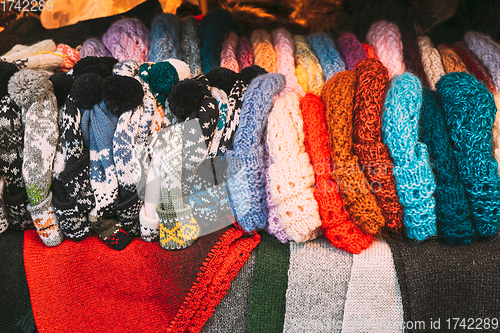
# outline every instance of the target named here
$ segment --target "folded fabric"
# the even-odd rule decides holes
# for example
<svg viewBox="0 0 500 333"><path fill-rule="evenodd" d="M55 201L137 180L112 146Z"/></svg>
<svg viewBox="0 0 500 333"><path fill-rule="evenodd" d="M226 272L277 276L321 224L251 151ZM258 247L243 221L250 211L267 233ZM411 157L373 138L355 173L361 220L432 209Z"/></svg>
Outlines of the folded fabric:
<svg viewBox="0 0 500 333"><path fill-rule="evenodd" d="M347 32L343 32L337 40L337 45L339 49L345 60L347 70L354 70L358 63L363 60L367 56L361 44L353 33Z"/></svg>
<svg viewBox="0 0 500 333"><path fill-rule="evenodd" d="M280 29L273 30L272 37L277 60L277 72L284 75L286 79L286 87L296 92L300 96L304 96L304 91L302 87L298 82L295 72L295 60L294 56L295 50L295 45L291 33L281 27Z"/></svg>
<svg viewBox="0 0 500 333"><path fill-rule="evenodd" d="M235 72L239 72L239 65L236 58L236 51L238 43L238 37L235 32L229 31L222 45L222 48L220 64L221 67L229 69Z"/></svg>
<svg viewBox="0 0 500 333"><path fill-rule="evenodd" d="M438 50L440 53L445 71L446 73L457 72L467 72L466 67L459 55L451 48L447 46L443 45L439 45Z"/></svg>
<svg viewBox="0 0 500 333"><path fill-rule="evenodd" d="M495 85L496 90L500 92L500 46L488 36L480 33L470 31L465 34L464 39L465 43L470 51L474 53L481 61L488 70Z"/></svg>
<svg viewBox="0 0 500 333"><path fill-rule="evenodd" d="M181 32L181 47L183 56L182 60L189 65L191 72L191 76L194 77L202 73L201 64L201 59L200 40L198 36L198 23L196 19L192 16L188 16L182 21Z"/></svg>
<svg viewBox="0 0 500 333"><path fill-rule="evenodd" d="M345 70L346 70L345 64L340 55L338 51L332 38L328 34L324 33L315 33L308 36L307 40L310 45L319 59L324 75L324 80L327 81L333 77L336 74Z"/></svg>
<svg viewBox="0 0 500 333"><path fill-rule="evenodd" d="M307 41L304 35L294 35L295 49L295 61L296 65L295 72L298 81L305 93L312 93L319 96L325 83L323 75L323 71L320 63Z"/></svg>
<svg viewBox="0 0 500 333"><path fill-rule="evenodd" d="M429 37L424 36L422 37L418 37L418 42L423 65L429 85L432 90L436 90L435 86L440 77L446 74L443 67L440 55L437 49L435 49Z"/></svg>
<svg viewBox="0 0 500 333"><path fill-rule="evenodd" d="M275 50L274 50L271 36L266 30L262 29L258 29L253 31L250 36L250 40L252 44L254 59L253 64L263 68L269 73L276 73L278 68L277 67L277 58Z"/></svg>
<svg viewBox="0 0 500 333"><path fill-rule="evenodd" d="M405 69L413 74L419 78L425 87L429 87L429 84L424 69L422 61L422 57L419 48L416 36L411 32L401 32L401 38L403 46L403 58Z"/></svg>
<svg viewBox="0 0 500 333"><path fill-rule="evenodd" d="M382 20L372 25L366 37L368 43L374 47L374 50L377 57L388 70L389 78L402 74L405 70L403 60L403 47L399 30L396 24L385 21Z"/></svg>
<svg viewBox="0 0 500 333"><path fill-rule="evenodd" d="M183 58L181 43L181 24L177 16L170 14L159 14L153 21L151 27L151 47L149 50L149 61L154 62L161 62L172 58L182 60Z"/></svg>

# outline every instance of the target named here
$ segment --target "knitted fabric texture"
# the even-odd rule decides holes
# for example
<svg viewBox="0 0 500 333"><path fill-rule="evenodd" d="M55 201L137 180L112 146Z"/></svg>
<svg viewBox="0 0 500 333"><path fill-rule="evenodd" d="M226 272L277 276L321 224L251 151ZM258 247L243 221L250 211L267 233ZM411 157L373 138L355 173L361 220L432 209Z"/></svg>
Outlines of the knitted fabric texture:
<svg viewBox="0 0 500 333"><path fill-rule="evenodd" d="M52 193L50 189L52 181L52 171L59 131L57 122L58 116L57 102L53 92L53 86L49 79L51 74L45 71L27 70L21 70L13 75L9 82L8 89L10 97L21 107L24 127L24 143L22 173L24 179L29 201L27 208L31 215L33 222L42 241L48 246L56 246L62 243L64 238L52 206Z"/></svg>
<svg viewBox="0 0 500 333"><path fill-rule="evenodd" d="M367 58L371 58L374 59L379 60L375 53L374 47L368 44L363 43L361 44L367 56Z"/></svg>
<svg viewBox="0 0 500 333"><path fill-rule="evenodd" d="M64 72L67 72L72 69L74 65L78 62L80 58L80 54L78 50L72 48L68 45L64 44L58 44L56 50L56 52L60 52L65 56L61 65L59 69Z"/></svg>
<svg viewBox="0 0 500 333"><path fill-rule="evenodd" d="M500 46L488 36L477 32L470 31L465 34L464 39L465 43L470 51L474 53L481 61L488 70L495 85L496 90L500 92Z"/></svg>
<svg viewBox="0 0 500 333"><path fill-rule="evenodd" d="M376 54L378 58L387 69L388 70L389 78L402 74L405 70L403 60L403 47L401 39L401 35L397 26L393 23L385 21L380 21L371 26L366 38L369 44L373 46Z"/></svg>
<svg viewBox="0 0 500 333"><path fill-rule="evenodd" d="M251 43L253 48L254 60L253 64L263 68L269 73L276 73L278 69L277 66L277 56L273 46L271 35L267 31L263 29L259 29L252 32L250 38Z"/></svg>
<svg viewBox="0 0 500 333"><path fill-rule="evenodd" d="M290 263L290 248L288 244L282 244L272 236L265 233L261 233L261 241L257 248L257 256L252 289L250 308L250 316L248 322L248 333L273 332L283 332L286 302L286 294L288 282L288 271Z"/></svg>
<svg viewBox="0 0 500 333"><path fill-rule="evenodd" d="M36 55L41 52L54 52L56 48L56 45L52 39L46 39L29 46L21 45L17 45L13 47L10 51L1 56L1 59L6 62L11 62L19 59L28 58Z"/></svg>
<svg viewBox="0 0 500 333"><path fill-rule="evenodd" d="M388 71L380 61L367 58L356 66L356 75L358 79L358 84L355 98L354 113L354 130L353 134L354 150L359 159L359 163L368 181L372 184L372 188L387 223L387 227L397 232L402 227L403 210L398 198L393 171L393 167L388 147L382 142L381 131L381 116L385 93L389 83Z"/></svg>
<svg viewBox="0 0 500 333"><path fill-rule="evenodd" d="M201 57L200 40L198 36L198 22L194 17L190 16L183 20L181 28L181 46L183 57L183 61L188 64L191 71L191 76L194 77L202 73L201 64Z"/></svg>
<svg viewBox="0 0 500 333"><path fill-rule="evenodd" d="M396 186L401 204L404 206L404 222L408 237L421 241L436 234L435 200L433 196L436 186L429 162L426 144L418 142L418 126L422 97L422 87L419 79L410 73L405 73L392 79L391 84L386 96L382 118L382 133L383 141L388 147L394 162L394 173L396 181Z"/></svg>
<svg viewBox="0 0 500 333"><path fill-rule="evenodd" d="M304 123L305 143L306 149L311 159L315 173L315 181L314 194L322 220L322 229L325 235L334 246L352 253L359 253L368 247L373 240L373 236L365 234L353 223L346 210L343 203L336 180L332 177L332 165L330 156L331 152L326 121L326 115L325 108L320 98L312 94L307 94L300 102L301 110Z"/></svg>
<svg viewBox="0 0 500 333"><path fill-rule="evenodd" d="M3 178L0 178L0 234L6 231L8 227L9 224L4 205L3 196L4 186L4 182Z"/></svg>
<svg viewBox="0 0 500 333"><path fill-rule="evenodd" d="M422 60L423 67L426 74L428 84L432 90L435 90L435 86L437 82L445 73L442 63L440 55L437 49L434 48L432 43L429 37L426 36L422 37L418 37L418 43Z"/></svg>
<svg viewBox="0 0 500 333"><path fill-rule="evenodd" d="M319 238L313 241L301 244L293 242L290 245L290 265L288 273L288 286L286 292L286 309L283 332L319 332L326 333L334 332L339 333L341 332L344 307L353 258L353 255L335 248L324 238Z"/></svg>
<svg viewBox="0 0 500 333"><path fill-rule="evenodd" d="M303 121L300 112L299 98L296 93L291 92L277 99L268 117L267 136L267 141L269 148L269 154L274 162L269 167L271 199L276 206L281 227L294 241L303 242L317 237L321 223L318 211L318 206L313 194L314 176L314 171L304 145Z"/></svg>
<svg viewBox="0 0 500 333"><path fill-rule="evenodd" d="M403 47L403 53L404 65L406 70L412 73L419 78L424 86L429 87L426 74L423 67L422 58L419 48L416 36L410 32L402 32L401 36Z"/></svg>
<svg viewBox="0 0 500 333"><path fill-rule="evenodd" d="M486 87L470 74L464 73L450 73L443 77L437 84L437 93L445 111L446 120L457 161L460 180L464 183L469 197L476 228L481 236L493 237L497 235L499 226L500 190L500 177L498 173L498 165L491 155L492 149L492 127L497 111L493 97Z"/></svg>
<svg viewBox="0 0 500 333"><path fill-rule="evenodd" d="M148 52L151 40L149 32L142 22L135 18L125 18L114 23L102 37L102 41L103 43L111 53L113 57L120 61L127 59L132 59L141 62L145 62L148 58Z"/></svg>
<svg viewBox="0 0 500 333"><path fill-rule="evenodd" d="M295 49L295 45L291 34L285 29L281 28L273 31L272 34L277 61L277 72L284 75L286 79L286 87L296 92L300 96L304 96L304 91L302 87L298 82L295 73L295 61L294 57Z"/></svg>
<svg viewBox="0 0 500 333"><path fill-rule="evenodd" d="M343 71L327 82L322 92L322 98L326 106L326 118L329 134L333 167L332 175L336 178L345 207L355 224L368 234L376 234L383 228L386 223L385 219L369 184L358 164L358 158L353 151L353 133L354 99L356 91L356 75L349 71Z"/></svg>
<svg viewBox="0 0 500 333"><path fill-rule="evenodd" d="M442 59L444 70L445 68L446 73L457 72L467 72L466 66L462 61L459 55L451 48L447 46L443 45L439 45L438 50L440 53Z"/></svg>
<svg viewBox="0 0 500 333"><path fill-rule="evenodd" d="M339 49L345 60L347 70L354 70L358 63L362 61L367 56L365 51L364 51L363 47L354 34L349 32L345 32L340 35L337 41L337 45Z"/></svg>
<svg viewBox="0 0 500 333"><path fill-rule="evenodd" d="M295 49L295 59L296 67L295 71L298 82L303 88L305 93L312 93L319 96L325 83L323 75L323 71L319 61L312 50L305 37L301 35L294 35Z"/></svg>
<svg viewBox="0 0 500 333"><path fill-rule="evenodd" d="M339 53L332 38L328 34L324 33L315 33L308 36L307 40L309 44L319 59L323 72L325 81L327 81L333 77L336 74L345 70L346 70L346 66Z"/></svg>
<svg viewBox="0 0 500 333"><path fill-rule="evenodd" d="M240 70L251 66L254 62L254 53L251 42L250 41L246 36L243 36L239 38L238 44L237 55L237 59L239 66Z"/></svg>
<svg viewBox="0 0 500 333"><path fill-rule="evenodd" d="M239 72L239 66L238 62L236 58L236 51L238 43L238 36L231 30L227 35L222 45L221 59L220 64L221 67L227 68L235 72Z"/></svg>
<svg viewBox="0 0 500 333"><path fill-rule="evenodd" d="M0 61L12 63L16 65L20 69L35 69L51 71L61 66L64 56L62 52L56 52L56 45L53 40L48 39L30 46L16 45L11 51L0 57Z"/></svg>
<svg viewBox="0 0 500 333"><path fill-rule="evenodd" d="M474 236L475 232L470 210L469 199L464 184L459 180L457 163L446 124L443 111L436 101L434 93L430 90L424 88L423 97L423 103L419 123L419 137L422 142L427 145L429 153L429 159L434 172L436 184L436 189L435 193L436 205L437 225L438 235L450 243L470 243Z"/></svg>
<svg viewBox="0 0 500 333"><path fill-rule="evenodd" d="M102 42L100 39L96 38L90 38L86 40L85 40L80 50L80 54L81 58L90 57L111 57L112 55L110 51L107 48Z"/></svg>
<svg viewBox="0 0 500 333"><path fill-rule="evenodd" d="M155 62L159 62L167 60L171 58L182 60L183 56L181 46L181 24L178 18L172 14L161 14L153 20L151 28L151 47L149 50L149 61Z"/></svg>
<svg viewBox="0 0 500 333"><path fill-rule="evenodd" d="M233 210L238 222L246 232L265 227L267 217L267 212L264 182L264 149L261 143L268 114L272 106L274 96L279 94L285 87L285 79L283 75L270 73L255 78L246 91L241 113L240 122L234 138L233 149L227 152L228 162L227 174L228 186L231 197Z"/></svg>
<svg viewBox="0 0 500 333"><path fill-rule="evenodd" d="M230 31L238 31L238 24L233 17L231 13L223 9L215 9L204 16L199 27L199 37L201 41L201 53L202 69L203 73L207 73L215 66L220 66L220 55L222 50L222 46L226 33Z"/></svg>

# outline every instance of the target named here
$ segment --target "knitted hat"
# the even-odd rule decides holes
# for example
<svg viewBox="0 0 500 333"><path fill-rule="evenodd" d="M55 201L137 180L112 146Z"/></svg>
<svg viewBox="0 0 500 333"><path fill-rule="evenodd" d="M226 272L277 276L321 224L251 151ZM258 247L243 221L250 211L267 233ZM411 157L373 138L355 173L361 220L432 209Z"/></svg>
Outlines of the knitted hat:
<svg viewBox="0 0 500 333"><path fill-rule="evenodd" d="M322 67L325 78L326 82L336 74L345 70L345 64L338 51L332 38L328 34L324 33L316 33L308 36L307 40L310 45L319 59Z"/></svg>
<svg viewBox="0 0 500 333"><path fill-rule="evenodd" d="M318 59L314 54L305 37L301 35L295 35L294 38L295 46L296 50L295 55L296 70L295 70L298 82L303 88L306 93L310 92L320 96L321 90L325 83L323 76L323 71Z"/></svg>
<svg viewBox="0 0 500 333"><path fill-rule="evenodd" d="M439 53L434 47L429 37L426 36L422 37L418 37L418 42L423 65L429 85L432 90L435 90L435 84L445 73Z"/></svg>
<svg viewBox="0 0 500 333"><path fill-rule="evenodd" d="M239 72L239 65L236 58L236 51L238 43L238 37L233 31L229 31L222 45L222 48L220 64L221 67L227 68L235 72Z"/></svg>
<svg viewBox="0 0 500 333"><path fill-rule="evenodd" d="M330 158L331 152L327 129L325 108L320 98L312 94L307 94L300 102L301 109L304 122L305 143L306 149L311 159L315 173L315 181L314 194L322 220L322 229L325 235L334 246L352 253L359 253L363 250L369 247L373 240L373 236L366 234L359 228L354 223L345 209L336 180L331 178L332 172L332 166Z"/></svg>
<svg viewBox="0 0 500 333"><path fill-rule="evenodd" d="M384 66L388 69L389 78L402 74L405 70L403 62L403 46L401 40L401 35L397 26L393 23L385 21L379 21L371 26L366 37L368 43L374 47L375 53Z"/></svg>
<svg viewBox="0 0 500 333"><path fill-rule="evenodd" d="M80 60L80 54L78 50L72 48L68 45L64 44L58 44L56 50L56 52L60 52L65 56L61 65L61 66L58 68L64 72L67 72L72 69L75 64Z"/></svg>
<svg viewBox="0 0 500 333"><path fill-rule="evenodd" d="M286 87L296 92L299 96L303 96L304 92L303 88L298 83L295 73L295 61L294 57L295 49L295 45L291 34L286 29L280 28L272 32L272 36L274 43L274 48L277 60L277 72L285 76L286 80Z"/></svg>
<svg viewBox="0 0 500 333"><path fill-rule="evenodd" d="M201 64L201 59L200 40L198 36L198 22L194 17L190 16L184 19L182 23L181 43L181 47L183 56L183 61L188 64L191 71L191 76L194 77L202 73Z"/></svg>
<svg viewBox="0 0 500 333"><path fill-rule="evenodd" d="M396 185L400 201L404 208L404 221L408 237L420 241L436 234L435 202L433 195L436 186L428 158L428 154L426 145L418 141L418 124L422 98L422 89L420 80L410 73L405 73L393 78L384 103L384 110L382 116L382 137L384 142L388 147L394 162L394 175L396 179Z"/></svg>
<svg viewBox="0 0 500 333"><path fill-rule="evenodd" d="M475 232L472 220L470 214L469 199L464 184L459 180L457 163L450 140L443 111L436 101L434 92L428 89L424 89L423 96L423 106L421 112L419 123L419 137L423 143L427 145L429 153L429 159L435 175L436 187L435 195L436 203L437 226L438 234L440 237L451 243L470 243L475 236Z"/></svg>
<svg viewBox="0 0 500 333"><path fill-rule="evenodd" d="M361 44L357 39L357 38L354 34L349 32L345 32L340 35L337 41L337 45L345 60L347 70L353 70L359 62L366 58L366 54Z"/></svg>
<svg viewBox="0 0 500 333"><path fill-rule="evenodd" d="M263 29L259 29L252 32L250 38L252 45L254 53L254 64L265 69L269 73L277 73L277 66L276 53L273 47L271 35L267 31Z"/></svg>
<svg viewBox="0 0 500 333"><path fill-rule="evenodd" d="M107 48L102 42L100 39L96 38L90 38L84 41L81 49L80 50L80 54L81 58L90 57L90 56L95 57L111 57L112 55L110 51Z"/></svg>
<svg viewBox="0 0 500 333"><path fill-rule="evenodd" d="M201 51L202 67L203 73L207 73L215 66L220 66L220 56L225 34L230 31L238 31L238 24L233 17L231 13L223 9L215 9L204 16L200 24L199 31L199 37L201 41Z"/></svg>
<svg viewBox="0 0 500 333"><path fill-rule="evenodd" d="M466 66L462 61L459 55L450 47L443 45L439 45L438 50L440 53L442 59L444 70L445 68L446 73L457 72L467 72Z"/></svg>
<svg viewBox="0 0 500 333"><path fill-rule="evenodd" d="M145 62L148 58L148 52L150 45L150 37L149 32L142 22L135 18L125 18L114 23L102 37L102 41L103 43L111 53L113 57L119 60L132 59L141 62Z"/></svg>
<svg viewBox="0 0 500 333"><path fill-rule="evenodd" d="M464 39L465 43L469 49L471 51L481 60L484 65L488 70L495 85L497 91L500 91L500 46L488 36L477 32L470 31L465 34Z"/></svg>
<svg viewBox="0 0 500 333"><path fill-rule="evenodd" d="M267 212L265 203L264 180L263 176L264 162L264 151L261 142L268 113L271 109L273 98L285 88L285 77L280 74L265 74L254 79L247 90L243 104L239 126L235 134L233 150L227 151L228 162L227 177L233 210L238 222L246 232L264 227L267 219Z"/></svg>
<svg viewBox="0 0 500 333"><path fill-rule="evenodd" d="M410 72L417 76L421 81L424 86L428 87L427 77L423 68L422 59L417 40L416 36L410 32L402 32L401 36L403 47L403 56L405 69Z"/></svg>
<svg viewBox="0 0 500 333"><path fill-rule="evenodd" d="M50 189L52 178L52 168L58 137L58 113L57 102L53 92L53 87L49 79L51 73L46 71L22 70L12 76L9 82L8 89L10 97L22 108L22 118L25 130L24 135L24 143L22 171L30 204L27 207L40 237L46 246L56 246L62 243L63 236L52 206L52 193Z"/></svg>
<svg viewBox="0 0 500 333"><path fill-rule="evenodd" d="M361 167L368 181L372 184L372 188L387 223L387 227L397 232L402 226L403 211L398 198L393 171L393 167L388 148L382 141L381 134L381 114L386 90L389 83L388 71L379 60L366 58L356 66L356 74L358 81L354 107L354 130L353 134L354 148Z"/></svg>
<svg viewBox="0 0 500 333"><path fill-rule="evenodd" d="M182 60L183 58L181 46L181 25L179 20L174 14L161 14L155 18L152 24L151 31L151 47L149 51L149 61L156 62L160 62L172 58Z"/></svg>
<svg viewBox="0 0 500 333"><path fill-rule="evenodd" d="M294 241L301 242L316 238L321 224L317 203L313 195L314 173L309 157L305 151L304 140L303 123L300 112L299 97L292 92L278 98L275 103L268 117L267 136L267 142L269 146L269 154L274 162L269 167L271 199L276 206L281 226Z"/></svg>
<svg viewBox="0 0 500 333"><path fill-rule="evenodd" d="M329 134L333 167L333 173L337 178L340 192L347 210L354 223L367 233L376 235L386 223L375 196L372 192L371 186L366 179L358 164L358 158L353 152L353 132L354 100L356 89L356 79L355 74L349 71L344 71L334 76L324 87L322 93L322 98L326 106L326 118Z"/></svg>
<svg viewBox="0 0 500 333"><path fill-rule="evenodd" d="M251 66L254 62L254 52L252 46L252 45L249 40L246 36L241 36L238 41L237 58L240 70L244 70L243 69Z"/></svg>
<svg viewBox="0 0 500 333"><path fill-rule="evenodd" d="M465 73L450 73L443 77L437 84L437 93L445 112L447 126L449 130L458 166L459 178L464 184L469 195L473 217L477 231L481 236L493 237L497 235L499 227L500 189L500 177L498 173L498 163L491 157L492 127L497 111L493 97L482 83L478 82L472 75Z"/></svg>

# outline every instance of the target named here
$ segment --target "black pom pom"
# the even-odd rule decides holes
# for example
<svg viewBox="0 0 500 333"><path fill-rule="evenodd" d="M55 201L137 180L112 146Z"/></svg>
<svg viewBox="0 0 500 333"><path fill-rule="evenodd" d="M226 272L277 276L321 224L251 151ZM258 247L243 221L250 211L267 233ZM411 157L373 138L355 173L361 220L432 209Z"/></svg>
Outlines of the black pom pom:
<svg viewBox="0 0 500 333"><path fill-rule="evenodd" d="M214 67L210 72L206 74L207 79L209 80L211 85L218 88L223 90L228 96L233 86L239 78L240 76L236 73L229 69L220 67Z"/></svg>
<svg viewBox="0 0 500 333"><path fill-rule="evenodd" d="M114 114L119 115L124 112L135 108L143 102L144 93L141 85L135 78L124 76L111 76L104 79L104 83L102 93L103 100L108 110Z"/></svg>
<svg viewBox="0 0 500 333"><path fill-rule="evenodd" d="M94 73L104 77L112 74L111 70L107 67L106 63L101 58L97 57L85 57L80 60L74 65L73 70L73 75L76 77L89 73Z"/></svg>
<svg viewBox="0 0 500 333"><path fill-rule="evenodd" d="M97 74L93 73L89 73L81 76L76 79L74 83L70 93L74 100L77 107L81 109L91 109L94 105L99 103L102 99L101 95L102 93L103 82L103 78Z"/></svg>
<svg viewBox="0 0 500 333"><path fill-rule="evenodd" d="M112 74L113 68L116 63L118 63L118 60L112 57L101 57L100 59L102 60L108 70L107 74L102 76L111 76Z"/></svg>
<svg viewBox="0 0 500 333"><path fill-rule="evenodd" d="M9 80L18 70L17 66L13 64L5 62L0 62L0 98L7 95L8 94L8 90L7 88Z"/></svg>
<svg viewBox="0 0 500 333"><path fill-rule="evenodd" d="M267 74L266 70L256 65L252 65L252 66L244 68L245 69L241 70L240 74L242 78L246 84L250 84L252 80L258 76L265 74Z"/></svg>
<svg viewBox="0 0 500 333"><path fill-rule="evenodd" d="M172 88L168 97L169 106L171 111L180 121L184 121L188 117L191 119L196 117L201 106L204 97L207 91L207 87L192 79L186 79L181 81Z"/></svg>
<svg viewBox="0 0 500 333"><path fill-rule="evenodd" d="M64 105L66 98L69 93L71 89L75 79L71 75L67 75L63 73L56 73L50 77L50 80L53 84L54 93L57 99L58 107Z"/></svg>

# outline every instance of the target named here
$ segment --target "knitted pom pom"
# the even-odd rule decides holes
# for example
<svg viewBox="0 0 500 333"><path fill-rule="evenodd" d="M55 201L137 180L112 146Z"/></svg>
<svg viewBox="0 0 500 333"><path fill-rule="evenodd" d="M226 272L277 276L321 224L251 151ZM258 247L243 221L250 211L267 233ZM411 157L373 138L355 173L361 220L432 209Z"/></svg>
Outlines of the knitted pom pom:
<svg viewBox="0 0 500 333"><path fill-rule="evenodd" d="M144 95L144 92L140 83L134 77L121 76L115 75L117 76L111 76L104 79L102 93L102 98L108 110L113 113L119 116L123 112L134 109L142 103Z"/></svg>
<svg viewBox="0 0 500 333"><path fill-rule="evenodd" d="M149 51L149 60L153 62L160 62L172 58L182 60L181 37L181 25L179 20L174 14L161 14L153 20L151 31L151 48Z"/></svg>
<svg viewBox="0 0 500 333"><path fill-rule="evenodd" d="M402 74L405 70L403 60L403 48L401 39L401 35L397 26L393 23L385 21L379 21L371 26L366 38L369 44L373 46L376 54L378 58L388 70L390 79L391 77Z"/></svg>
<svg viewBox="0 0 500 333"><path fill-rule="evenodd" d="M8 92L10 96L20 107L28 108L35 102L49 99L51 94L53 96L53 86L49 79L52 74L50 71L26 69L17 72L10 78L8 85Z"/></svg>
<svg viewBox="0 0 500 333"><path fill-rule="evenodd" d="M73 75L76 77L89 73L94 73L104 77L104 76L108 76L112 74L111 70L108 67L106 63L102 58L91 56L80 59L74 66L73 69Z"/></svg>
<svg viewBox="0 0 500 333"><path fill-rule="evenodd" d="M172 87L179 81L179 77L177 72L174 66L170 62L165 61L152 65L149 72L150 78L150 83L151 89L160 93L164 95L168 95Z"/></svg>
<svg viewBox="0 0 500 333"><path fill-rule="evenodd" d="M247 85L250 84L253 79L261 75L267 74L267 72L262 68L258 66L254 65L252 65L241 70L240 74L242 78Z"/></svg>
<svg viewBox="0 0 500 333"><path fill-rule="evenodd" d="M105 65L108 70L106 76L112 75L112 71L114 67L118 61L116 58L110 57L100 57L101 60Z"/></svg>
<svg viewBox="0 0 500 333"><path fill-rule="evenodd" d="M104 81L102 77L97 74L93 73L90 73L79 76L75 81L72 88L70 93L74 100L77 107L81 109L92 109L94 105L99 103L102 99L102 89Z"/></svg>
<svg viewBox="0 0 500 333"><path fill-rule="evenodd" d="M140 62L144 62L147 60L148 56L147 56L150 44L150 39L149 32L142 22L135 18L124 18L114 23L102 37L103 44L109 49L113 57L119 60L132 59Z"/></svg>
<svg viewBox="0 0 500 333"><path fill-rule="evenodd" d="M337 41L337 45L345 60L346 60L347 70L354 70L357 64L362 61L366 57L366 53L363 48L361 44L357 39L357 38L354 34L349 32L346 32L341 34Z"/></svg>
<svg viewBox="0 0 500 333"><path fill-rule="evenodd" d="M228 96L233 86L239 78L239 75L233 71L229 69L220 67L214 67L210 72L206 74L207 79L209 80L211 85L218 88L224 90Z"/></svg>
<svg viewBox="0 0 500 333"><path fill-rule="evenodd" d="M171 89L168 100L169 100L169 106L172 113L177 117L179 121L183 121L188 117L195 118L199 110L206 92L206 87L198 81L191 79L187 79L178 83Z"/></svg>
<svg viewBox="0 0 500 333"><path fill-rule="evenodd" d="M0 62L0 98L8 94L7 87L8 83L10 79L19 69L13 64L5 62Z"/></svg>
<svg viewBox="0 0 500 333"><path fill-rule="evenodd" d="M56 73L50 77L50 80L53 84L54 93L57 99L58 107L61 107L65 102L67 96L75 80L73 76L62 73Z"/></svg>
<svg viewBox="0 0 500 333"><path fill-rule="evenodd" d="M102 57L106 56L107 57L112 56L110 51L107 48L102 42L100 39L96 38L90 38L84 41L81 49L80 50L80 54L81 58L90 57Z"/></svg>

